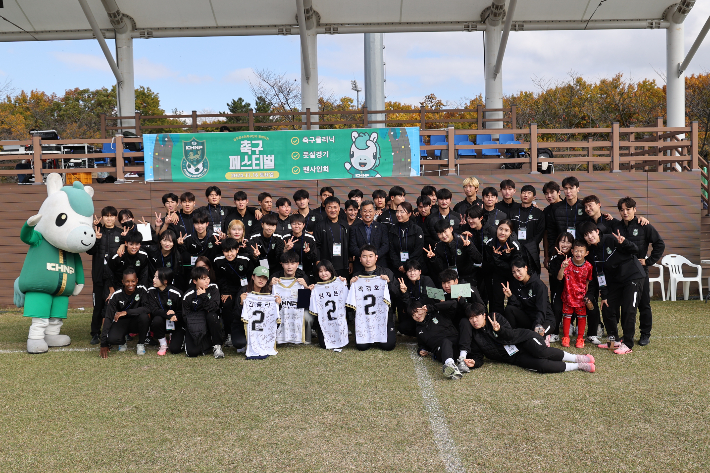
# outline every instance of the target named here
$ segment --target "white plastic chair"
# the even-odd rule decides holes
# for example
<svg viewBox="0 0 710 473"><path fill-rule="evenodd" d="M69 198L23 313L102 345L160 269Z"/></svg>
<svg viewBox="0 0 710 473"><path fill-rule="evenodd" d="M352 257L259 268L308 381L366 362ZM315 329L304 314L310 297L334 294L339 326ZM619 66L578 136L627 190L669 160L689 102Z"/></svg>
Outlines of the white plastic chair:
<svg viewBox="0 0 710 473"><path fill-rule="evenodd" d="M666 301L666 294L664 280L664 267L658 264L654 264L653 266L659 269L659 276L656 278L649 278L649 296L652 297L653 293L653 283L656 282L660 284L661 288L661 293L663 301Z"/></svg>
<svg viewBox="0 0 710 473"><path fill-rule="evenodd" d="M663 257L662 264L669 269L670 274L668 292L671 301L676 301L677 286L678 282L683 282L683 287L684 299L688 301L689 295L689 290L690 282L697 282L699 286L700 299L703 300L702 291L702 267L692 263L683 256L675 254L670 254ZM682 274L682 264L697 268L698 272L696 276L686 277Z"/></svg>

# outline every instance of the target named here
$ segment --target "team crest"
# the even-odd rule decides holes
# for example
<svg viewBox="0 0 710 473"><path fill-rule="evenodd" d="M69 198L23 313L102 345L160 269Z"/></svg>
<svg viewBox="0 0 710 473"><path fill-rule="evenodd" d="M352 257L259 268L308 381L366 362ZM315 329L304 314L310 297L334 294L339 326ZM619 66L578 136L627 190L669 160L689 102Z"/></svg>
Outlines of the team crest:
<svg viewBox="0 0 710 473"><path fill-rule="evenodd" d="M582 209L578 209L578 215L580 215L581 217L582 213Z"/></svg>
<svg viewBox="0 0 710 473"><path fill-rule="evenodd" d="M115 236L115 241L116 243L120 242L120 238L119 236Z"/></svg>
<svg viewBox="0 0 710 473"><path fill-rule="evenodd" d="M461 256L462 255L462 251L461 249L457 249L457 255Z"/></svg>
<svg viewBox="0 0 710 473"><path fill-rule="evenodd" d="M494 225L499 225L499 220L496 219L494 223L496 224Z"/></svg>
<svg viewBox="0 0 710 473"><path fill-rule="evenodd" d="M438 320L436 317L432 319L432 321L434 324L438 324Z"/></svg>
<svg viewBox="0 0 710 473"><path fill-rule="evenodd" d="M140 260L136 260L135 265L136 266L140 266Z"/></svg>
<svg viewBox="0 0 710 473"><path fill-rule="evenodd" d="M220 215L224 216L222 215L224 215L224 210L220 210Z"/></svg>
<svg viewBox="0 0 710 473"><path fill-rule="evenodd" d="M170 299L168 299L167 304L168 306L172 306L173 304L172 300Z"/></svg>
<svg viewBox="0 0 710 473"><path fill-rule="evenodd" d="M248 220L247 223L248 226L251 226L252 224L252 220Z"/></svg>
<svg viewBox="0 0 710 473"><path fill-rule="evenodd" d="M139 301L140 300L140 296L138 293L135 297L135 301Z"/></svg>
<svg viewBox="0 0 710 473"><path fill-rule="evenodd" d="M611 248L607 248L607 254L610 255L612 254L612 250Z"/></svg>
<svg viewBox="0 0 710 473"><path fill-rule="evenodd" d="M211 243L208 243L208 248L211 248L209 249L213 248L213 243L209 242Z"/></svg>
<svg viewBox="0 0 710 473"><path fill-rule="evenodd" d="M529 220L532 220L533 219L533 215L531 213L528 217Z"/></svg>
<svg viewBox="0 0 710 473"><path fill-rule="evenodd" d="M200 141L193 138L189 141L183 143L183 158L181 164L181 168L184 175L190 179L198 179L203 177L207 174L209 167L209 163L206 157L206 140Z"/></svg>
<svg viewBox="0 0 710 473"><path fill-rule="evenodd" d="M316 218L314 215L312 218L311 216L311 221L315 222Z"/></svg>
<svg viewBox="0 0 710 473"><path fill-rule="evenodd" d="M530 289L528 294L530 298L531 296L532 298L533 293L532 289Z"/></svg>
<svg viewBox="0 0 710 473"><path fill-rule="evenodd" d="M243 267L241 264L239 267L239 271L243 271Z"/></svg>
<svg viewBox="0 0 710 473"><path fill-rule="evenodd" d="M171 267L171 262L167 262L169 263L166 263L166 267L169 268Z"/></svg>
<svg viewBox="0 0 710 473"><path fill-rule="evenodd" d="M634 229L633 232L633 236L638 236L638 229Z"/></svg>

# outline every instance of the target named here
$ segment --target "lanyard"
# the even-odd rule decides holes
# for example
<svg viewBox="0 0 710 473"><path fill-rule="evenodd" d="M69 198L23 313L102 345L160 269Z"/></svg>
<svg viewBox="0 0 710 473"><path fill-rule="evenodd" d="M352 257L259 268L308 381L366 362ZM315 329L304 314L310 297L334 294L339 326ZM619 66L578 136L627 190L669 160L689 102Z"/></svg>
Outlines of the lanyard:
<svg viewBox="0 0 710 473"><path fill-rule="evenodd" d="M521 211L523 207L522 208L522 204L519 208L519 216L518 220L521 224L524 222L527 222L531 213L532 206L526 209L527 210L528 210L525 221L522 220L521 217Z"/></svg>
<svg viewBox="0 0 710 473"><path fill-rule="evenodd" d="M181 221L183 227L185 228L187 236L188 235L192 235L193 231L193 228L188 229L185 223L184 222L182 215L182 213L179 213L179 217Z"/></svg>
<svg viewBox="0 0 710 473"><path fill-rule="evenodd" d="M210 204L208 207L209 211L210 221L213 227L212 211L212 207ZM221 209L221 204L218 204L215 208L215 210L219 210L221 213L222 207ZM221 225L221 218L219 218L219 222ZM216 214L219 215L221 214Z"/></svg>
<svg viewBox="0 0 710 473"><path fill-rule="evenodd" d="M401 233L398 233L400 244L400 250L404 249L408 249L407 243L409 227L407 227L405 231L402 231L401 225L400 224L399 229ZM404 235L404 247L402 244L402 235Z"/></svg>
<svg viewBox="0 0 710 473"><path fill-rule="evenodd" d="M225 262L230 269L241 279L241 276L238 271L233 268L229 262L225 260Z"/></svg>
<svg viewBox="0 0 710 473"><path fill-rule="evenodd" d="M452 267L449 263L449 254L450 250L449 245L447 242L445 245L446 250L446 254L447 266ZM455 253L457 253L458 249L458 241L455 236L454 238L455 246ZM454 266L456 266L456 254L454 254L453 257L454 262Z"/></svg>
<svg viewBox="0 0 710 473"><path fill-rule="evenodd" d="M163 267L167 267L165 265L164 257L161 250L160 255L161 255L161 259ZM171 251L170 256L170 261L168 262L172 263L173 261L173 254Z"/></svg>
<svg viewBox="0 0 710 473"><path fill-rule="evenodd" d="M420 295L413 300L418 300L420 299L422 295L421 284L421 279L420 279L417 281L418 285L418 295ZM409 291L413 298L415 294L413 290L415 287L415 285L413 285L412 288L413 289Z"/></svg>
<svg viewBox="0 0 710 473"><path fill-rule="evenodd" d="M574 212L574 227L576 228L577 208L576 208L579 202L579 199L572 208ZM567 228L571 228L569 226L569 211L566 210L566 224ZM567 206L566 202L565 205Z"/></svg>
<svg viewBox="0 0 710 473"><path fill-rule="evenodd" d="M273 240L273 233L272 235L269 239L268 245L266 245L265 252L267 256L271 248L272 238Z"/></svg>
<svg viewBox="0 0 710 473"><path fill-rule="evenodd" d="M157 297L159 303L162 310L165 312L164 306L163 306L161 298L162 291L159 290Z"/></svg>
<svg viewBox="0 0 710 473"><path fill-rule="evenodd" d="M333 235L332 229L330 225L328 225L328 228L331 234L331 237L334 244L336 243L334 239L334 233ZM339 225L340 234L340 238L338 242L336 242L342 244L342 226Z"/></svg>

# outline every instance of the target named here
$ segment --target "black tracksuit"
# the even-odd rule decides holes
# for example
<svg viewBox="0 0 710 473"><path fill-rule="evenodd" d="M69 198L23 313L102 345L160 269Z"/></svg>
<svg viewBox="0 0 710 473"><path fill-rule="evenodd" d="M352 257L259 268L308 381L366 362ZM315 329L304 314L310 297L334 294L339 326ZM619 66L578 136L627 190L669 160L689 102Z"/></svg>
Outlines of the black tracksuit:
<svg viewBox="0 0 710 473"><path fill-rule="evenodd" d="M237 208L233 207L224 219L222 225L222 232L228 235L229 224L234 220L238 220L242 222L245 228L245 230L243 238L248 239L252 234L257 233L261 230L261 226L259 222L256 218L254 210L248 207L246 208L243 217L239 212Z"/></svg>
<svg viewBox="0 0 710 473"><path fill-rule="evenodd" d="M189 255L189 259L185 264L190 263L190 268L195 265L191 262L201 256L205 256L212 261L215 256L219 256L221 252L220 246L216 242L217 240L208 227L207 232L203 238L199 238L196 232L195 232L183 239L183 245L180 246L180 250L184 250ZM189 279L189 273L191 269L185 268L188 271L186 275Z"/></svg>
<svg viewBox="0 0 710 473"><path fill-rule="evenodd" d="M224 325L225 333L232 333L232 326L234 322L238 304L237 297L241 288L246 286L251 279L253 271L257 264L254 260L249 257L250 253L243 248L233 261L228 261L225 256L216 257L214 261L214 268L220 295L227 295L232 296L224 302L221 302L221 312ZM237 324L241 324L241 321L237 318Z"/></svg>
<svg viewBox="0 0 710 473"><path fill-rule="evenodd" d="M590 217L586 214L582 200L578 198L574 205L570 206L565 199L552 205L549 211L549 220L545 214L545 225L547 234L550 257L554 251L554 244L558 235L565 232L569 231L578 239L583 239L584 236L579 234L578 230L582 224L590 220Z"/></svg>
<svg viewBox="0 0 710 473"><path fill-rule="evenodd" d="M281 235L279 234L273 233L271 237L265 237L262 230L262 232L252 235L247 244L247 245L258 248L259 253L258 257L254 257L260 262L265 259L267 261L270 272L280 268L280 258L284 251L284 243Z"/></svg>
<svg viewBox="0 0 710 473"><path fill-rule="evenodd" d="M395 317L395 301L401 293L399 290L399 282L395 279L391 270L387 268L377 265L373 271L358 270L353 272L353 277L360 276L379 276L386 275L389 279L388 287L392 304L390 305L388 313L387 332L387 343L359 344L356 343L356 348L362 352L374 346L376 346L386 351L390 351L394 349L396 344ZM319 332L319 341L323 338Z"/></svg>
<svg viewBox="0 0 710 473"><path fill-rule="evenodd" d="M495 332L488 321L482 329L474 329L469 320L463 319L459 327L461 335L459 344L461 349L467 351L467 359L473 359L475 363L473 369L478 369L484 365L484 357L496 361L510 364L541 373L565 372L566 368L566 363L562 361L564 353L561 349L547 347L542 337L530 330L522 328L512 329L507 320L503 317L497 316L496 320L500 325L500 330ZM505 348L506 345L514 345L518 351L510 356Z"/></svg>
<svg viewBox="0 0 710 473"><path fill-rule="evenodd" d="M171 334L183 330L182 309L182 294L174 285L169 285L163 290L153 287L149 288L147 292L148 296L147 302L147 306L150 312L150 329L153 333L153 338L159 340L166 337L166 320L168 322L174 314L178 319L175 323L175 330L171 330ZM175 337L175 341L171 340L169 348L172 353L177 353L181 351L182 347L182 337ZM168 316L167 312L172 310L175 313Z"/></svg>
<svg viewBox="0 0 710 473"><path fill-rule="evenodd" d="M148 255L144 250L140 249L135 255L131 255L126 249L121 257L116 253L108 261L108 277L109 279L107 283L108 287L121 288L122 284L123 273L127 268L132 267L135 269L138 277L138 284L144 286L148 287L149 276L153 276L148 274L149 268Z"/></svg>
<svg viewBox="0 0 710 473"><path fill-rule="evenodd" d="M652 327L652 312L650 302L650 294L648 268L659 261L663 255L665 248L665 243L656 230L652 225L648 224L644 226L640 225L636 217L629 222L624 222L614 221L614 230L619 230L623 236L634 243L638 249L636 255L638 259L645 259L645 264L643 267L645 273L645 277L639 298L638 309L639 307L639 329L641 335L650 335ZM648 245L651 244L651 252L648 256Z"/></svg>
<svg viewBox="0 0 710 473"><path fill-rule="evenodd" d="M218 313L220 301L220 294L216 284L211 283L204 294L197 295L196 288L193 284L184 295L182 311L185 329L184 336L185 349L187 356L193 357L202 355L215 345L221 345L223 341L223 335L221 323Z"/></svg>
<svg viewBox="0 0 710 473"><path fill-rule="evenodd" d="M513 278L510 284L510 288L512 293L508 300L504 315L512 328L524 328L532 330L539 325L543 327L546 334L551 334L554 327L555 319L549 300L548 289L540 279L536 273L531 273L529 281L525 284Z"/></svg>
<svg viewBox="0 0 710 473"><path fill-rule="evenodd" d="M459 323L462 319L467 319L465 312L466 308L469 304L478 303L483 304L483 301L476 287L471 285L472 293L468 298L462 297L453 300L450 293L445 293L445 297L444 301L436 301L437 306L437 310L447 312L451 320L455 327L458 327Z"/></svg>
<svg viewBox="0 0 710 473"><path fill-rule="evenodd" d="M287 234L291 233L292 229L291 228L291 220L290 216L283 220L278 214L277 216L277 222L276 229L274 233L283 236Z"/></svg>
<svg viewBox="0 0 710 473"><path fill-rule="evenodd" d="M209 220L208 233L217 233L223 229L223 223L226 219L227 215L231 212L233 208L229 206L224 206L220 204L216 205L209 204L206 206L200 208L208 212Z"/></svg>
<svg viewBox="0 0 710 473"><path fill-rule="evenodd" d="M588 294L589 298L594 306L591 310L587 309L587 336L596 336L598 327L602 319L602 313L604 320L612 318L618 319L618 314L612 316L609 312L609 307L605 306L601 308L599 306L599 286L597 278L593 277L589 283ZM590 216L590 221L594 222L599 230L601 235L607 234L611 234L613 228L619 221L615 219L607 220L603 215L596 221ZM558 262L555 273L552 272L552 263L550 263L550 275L555 277L551 278L551 287L552 285L552 279L556 279L556 275L560 268L561 261ZM560 317L562 317L561 312L562 309L561 292L560 288L559 298L560 297L559 305ZM557 317L557 306L554 306L555 314ZM594 261L587 258L594 266Z"/></svg>
<svg viewBox="0 0 710 473"><path fill-rule="evenodd" d="M183 272L184 268L183 264L182 255L178 245L175 245L167 256L163 255L159 244L147 250L149 267L148 274L151 278L159 268L163 268L163 267L172 269L174 273L173 281L169 281L169 283L177 286L183 282Z"/></svg>
<svg viewBox="0 0 710 473"><path fill-rule="evenodd" d="M475 272L476 268L474 265L482 262L482 256L477 249L473 241L469 238L469 244L464 247L464 240L459 234L454 234L451 242L447 243L440 241L434 246L433 250L436 255L432 258L426 257L432 279L439 282L439 274L444 270L448 268L455 269L458 274L458 278L461 283L470 283L472 286L477 284L476 276Z"/></svg>
<svg viewBox="0 0 710 473"><path fill-rule="evenodd" d="M406 293L402 293L399 287L399 281L396 281L396 289L397 297L393 296L396 306L398 314L398 319L397 330L401 333L408 336L416 336L416 324L413 318L407 314L406 310L408 305L411 301L423 300L424 305L432 305L439 302L428 297L427 292L427 287L436 288L436 286L430 277L422 275L418 281L413 282L406 277L403 278L407 289Z"/></svg>
<svg viewBox="0 0 710 473"><path fill-rule="evenodd" d="M109 293L107 281L108 259L115 255L118 249L123 242L122 231L122 227L117 227L107 228L100 225L99 230L102 234L102 238L96 240L95 245L86 253L92 256L92 284L93 310L90 331L92 335L100 335L106 302Z"/></svg>
<svg viewBox="0 0 710 473"><path fill-rule="evenodd" d="M349 258L350 254L349 247L349 230L346 223L339 220L335 223L331 222L327 217L316 224L313 235L315 238L320 259L323 260L328 260L333 264L338 276L347 277L349 274ZM334 243L341 244L341 252L340 256L334 256Z"/></svg>
<svg viewBox="0 0 710 473"><path fill-rule="evenodd" d="M459 341L459 334L450 317L450 312L446 311L437 311L438 303L431 306L427 306L428 312L425 318L422 322L416 322L416 330L419 350L423 349L431 353L433 357L443 363L449 358L456 359L454 354L458 351Z"/></svg>
<svg viewBox="0 0 710 473"><path fill-rule="evenodd" d="M406 278L406 274L399 271L399 267L404 265L405 261L402 260L402 252L407 253L408 259L412 259L424 263L423 257L424 237L422 229L411 220L404 223L396 223L389 228L389 252L386 256L389 260L389 266L398 278L402 277Z"/></svg>
<svg viewBox="0 0 710 473"><path fill-rule="evenodd" d="M396 209L391 209L388 205L382 212L378 217L377 215L376 221L386 226L386 228L393 225L397 224L398 222L396 218Z"/></svg>
<svg viewBox="0 0 710 473"><path fill-rule="evenodd" d="M182 234L184 238L194 233L193 217L194 211L188 215L182 211L177 212L178 220L177 224L169 224L167 229L171 229L175 234L177 238ZM189 275L191 268L191 256L184 247L177 247L181 254L182 262L183 266L182 271L182 278L179 282L178 286L182 289L186 288L190 284Z"/></svg>
<svg viewBox="0 0 710 473"><path fill-rule="evenodd" d="M356 220L349 231L349 239L348 246L349 256L354 258L353 266L354 272L359 271L363 271L363 267L359 260L362 247L367 244L373 245L377 250L378 259L377 264L383 267L388 267L389 240L389 230L391 224L379 222L372 222L370 225L370 236L368 240L367 235L367 226L362 220Z"/></svg>
<svg viewBox="0 0 710 473"><path fill-rule="evenodd" d="M304 232L299 238L290 233L283 236L284 246L292 237L294 245L292 249L299 257L299 266L310 278L314 278L314 270L316 262L320 260L317 244L315 239L311 234ZM309 251L304 251L304 247L307 243Z"/></svg>
<svg viewBox="0 0 710 473"><path fill-rule="evenodd" d="M138 285L133 294L127 294L122 287L116 290L108 301L101 336L101 347L108 347L112 345L120 345L125 343L125 336L129 333L138 333L137 344L143 344L148 333L150 321L147 292L144 286ZM126 315L121 317L114 323L114 317L117 312L125 311Z"/></svg>
<svg viewBox="0 0 710 473"><path fill-rule="evenodd" d="M501 201L496 203L495 208L501 211L505 214L507 219L513 220L513 216L517 214L521 204L513 200L509 203L504 202L506 201Z"/></svg>
<svg viewBox="0 0 710 473"><path fill-rule="evenodd" d="M325 214L320 212L318 209L314 210L309 210L308 214L304 216L305 220L306 220L305 225L305 231L311 234L314 232L317 223L324 219Z"/></svg>
<svg viewBox="0 0 710 473"><path fill-rule="evenodd" d="M588 257L594 268L594 277L598 278L603 273L607 284L600 287L601 298L608 301L609 307L608 318L605 318L604 322L608 335L618 337L616 314L621 313L621 323L624 336L624 342L629 348L633 348L635 331L636 311L646 275L643 267L637 259L638 248L631 240L625 239L621 245L613 235L601 235L599 243L590 246L590 252Z"/></svg>
<svg viewBox="0 0 710 473"><path fill-rule="evenodd" d="M471 208L477 206L483 208L483 203L480 198L476 197L472 203L469 203L467 199L465 199L454 206L452 209L465 217L467 211Z"/></svg>
<svg viewBox="0 0 710 473"><path fill-rule="evenodd" d="M450 209L449 213L445 217L440 213L436 213L432 212L426 220L425 224L427 228L427 234L432 245L439 240L435 228L435 224L440 221L444 220L453 227L453 232L458 234L460 231L462 217L460 213ZM425 245L430 243L425 241Z"/></svg>
<svg viewBox="0 0 710 473"><path fill-rule="evenodd" d="M511 235L505 243L501 244L497 237L490 239L484 248L484 260L483 271L485 275L486 291L488 298L490 312L504 313L504 309L505 297L501 285L513 281L511 263L516 257L521 255L521 248L515 237ZM494 249L502 252L502 255L495 254ZM504 252L508 248L512 248L509 253Z"/></svg>
<svg viewBox="0 0 710 473"><path fill-rule="evenodd" d="M565 260L566 256L555 253L549 260L550 289L550 297L551 305L555 319L555 324L551 333L559 336L559 326L563 317L562 310L563 306L562 299L562 294L564 287L564 281L557 278L559 272L562 264ZM589 289L589 294L592 295L591 299L595 304L595 309L597 304L596 300L598 295L598 285L594 286L596 288L596 292L593 291L592 283L596 284L596 278L590 282ZM591 322L591 311L587 311L588 325L588 335L596 335L596 327L592 331ZM567 256L572 257L570 252ZM598 314L597 316L597 326L598 324Z"/></svg>
<svg viewBox="0 0 710 473"><path fill-rule="evenodd" d="M526 252L531 261L528 261L530 269L540 274L541 270L540 254L539 247L544 235L545 229L545 218L542 210L532 206L525 208L521 204L511 216L515 228L513 229L517 234L519 243L526 248Z"/></svg>

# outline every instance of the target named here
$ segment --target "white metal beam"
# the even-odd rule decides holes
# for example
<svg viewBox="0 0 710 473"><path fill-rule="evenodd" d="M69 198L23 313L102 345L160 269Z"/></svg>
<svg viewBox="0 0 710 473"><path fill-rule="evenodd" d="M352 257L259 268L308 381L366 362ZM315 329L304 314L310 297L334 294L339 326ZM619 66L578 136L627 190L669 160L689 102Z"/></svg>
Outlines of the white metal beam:
<svg viewBox="0 0 710 473"><path fill-rule="evenodd" d="M699 47L702 43L710 29L710 18L709 16L705 23L698 36L691 47L683 62L679 66L677 73L680 77L687 68L690 62L693 58Z"/></svg>
<svg viewBox="0 0 710 473"><path fill-rule="evenodd" d="M305 78L307 83L310 79L310 59L307 40L307 32L304 8L304 0L296 0L297 8L297 19L299 28L298 29L300 37L300 41L302 62L302 67L305 72Z"/></svg>
<svg viewBox="0 0 710 473"><path fill-rule="evenodd" d="M93 34L96 38L113 73L119 85L123 80L121 73L109 49L92 12L86 0L78 0L81 7L92 29Z"/></svg>
<svg viewBox="0 0 710 473"><path fill-rule="evenodd" d="M508 39L517 2L517 0L510 0L510 2L506 17L496 61L493 74L494 79L501 73L502 63Z"/></svg>

